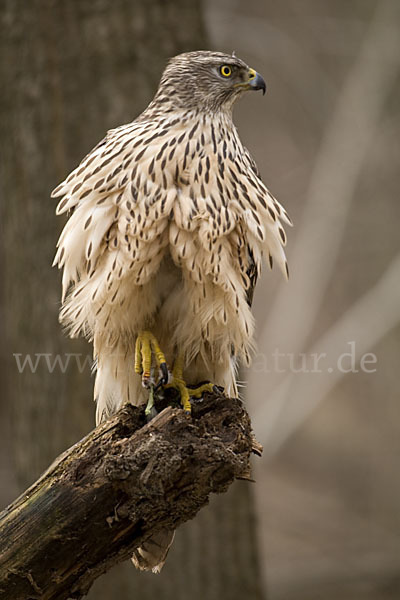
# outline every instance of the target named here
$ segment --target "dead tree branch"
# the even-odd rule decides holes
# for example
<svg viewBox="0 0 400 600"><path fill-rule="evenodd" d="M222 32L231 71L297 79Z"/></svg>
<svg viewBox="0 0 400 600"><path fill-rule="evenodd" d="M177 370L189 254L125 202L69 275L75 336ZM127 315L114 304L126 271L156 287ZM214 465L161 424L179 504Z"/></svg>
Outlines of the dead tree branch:
<svg viewBox="0 0 400 600"><path fill-rule="evenodd" d="M92 431L89 435L62 454L36 483L0 514L0 598L57 600L83 598L96 578L118 562L128 559L134 549L159 528L175 529L183 522L194 517L200 508L207 504L210 493L224 493L235 478L248 478L250 474L249 460L251 452L259 450L252 436L250 420L240 401L210 394L193 404L193 412L190 417L180 409L167 408L147 425L143 409L127 405L112 418Z"/></svg>

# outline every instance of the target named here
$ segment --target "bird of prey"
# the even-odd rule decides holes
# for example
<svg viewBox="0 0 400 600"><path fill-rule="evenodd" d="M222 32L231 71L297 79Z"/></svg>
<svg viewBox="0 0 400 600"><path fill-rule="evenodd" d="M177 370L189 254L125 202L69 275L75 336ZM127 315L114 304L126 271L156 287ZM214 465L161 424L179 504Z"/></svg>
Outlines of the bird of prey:
<svg viewBox="0 0 400 600"><path fill-rule="evenodd" d="M126 402L137 404L147 402L154 386L174 387L178 392L184 409L190 413L190 397L199 396L213 385L222 386L227 394L237 395L235 373L238 360L248 364L253 344L254 323L250 308L254 288L264 257L272 268L274 259L287 277L288 269L283 248L287 239L281 221L291 224L288 215L262 182L256 164L240 140L232 119L233 104L248 90L265 90L265 83L260 74L234 55L198 50L171 58L165 69L155 96L143 113L130 123L109 131L106 136L53 192L51 196L60 198L56 213L70 215L59 239L55 262L63 271L63 303L59 317L72 337L83 335L93 342L96 365L95 398L97 405L97 422L104 420ZM140 568L160 570L172 538L171 532L164 532L136 551L133 561Z"/></svg>

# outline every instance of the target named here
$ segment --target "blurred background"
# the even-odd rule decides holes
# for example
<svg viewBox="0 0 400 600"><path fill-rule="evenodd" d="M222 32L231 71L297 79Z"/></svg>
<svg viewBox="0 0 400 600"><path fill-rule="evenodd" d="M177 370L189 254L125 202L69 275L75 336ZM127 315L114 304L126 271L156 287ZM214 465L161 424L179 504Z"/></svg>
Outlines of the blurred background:
<svg viewBox="0 0 400 600"><path fill-rule="evenodd" d="M267 82L267 95L249 94L236 105L235 118L241 137L258 164L264 180L295 222L288 234L287 252L291 275L287 284L277 271L265 269L254 296L258 349L251 369L242 373L244 392L258 440L264 445L264 457L254 461L255 484L237 482L226 495L213 499L195 520L181 528L161 576L137 574L130 564L118 566L96 582L88 598L163 598L241 598L279 600L349 599L392 600L400 598L400 414L397 376L400 353L400 276L399 201L400 121L399 117L400 3L396 0L259 0L235 1L85 0L78 2L4 0L0 4L0 132L2 143L0 167L1 298L0 311L2 398L0 408L0 503L5 507L48 466L52 459L90 430L94 422L90 365L84 361L92 349L84 342L66 340L57 321L60 293L60 275L50 266L61 225L49 192L103 136L106 130L133 119L151 100L166 58L177 53L202 48L233 52L262 74Z"/></svg>

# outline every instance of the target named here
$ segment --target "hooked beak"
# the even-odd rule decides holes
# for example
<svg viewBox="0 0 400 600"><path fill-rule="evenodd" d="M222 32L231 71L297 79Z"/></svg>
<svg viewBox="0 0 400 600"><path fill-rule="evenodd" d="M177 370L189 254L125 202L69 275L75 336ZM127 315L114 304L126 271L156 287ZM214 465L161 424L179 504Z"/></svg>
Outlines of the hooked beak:
<svg viewBox="0 0 400 600"><path fill-rule="evenodd" d="M262 90L264 95L266 91L266 84L262 76L253 69L249 67L248 74L248 85L247 89L252 90Z"/></svg>

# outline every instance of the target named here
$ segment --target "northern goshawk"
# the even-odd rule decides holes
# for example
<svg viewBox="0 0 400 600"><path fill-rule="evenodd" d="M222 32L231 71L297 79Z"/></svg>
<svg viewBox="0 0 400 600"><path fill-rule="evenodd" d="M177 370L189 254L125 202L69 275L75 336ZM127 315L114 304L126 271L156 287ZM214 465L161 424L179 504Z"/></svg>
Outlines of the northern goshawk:
<svg viewBox="0 0 400 600"><path fill-rule="evenodd" d="M95 398L97 402L97 422L105 419L126 402L137 404L148 401L149 389L158 384L175 387L179 392L183 407L190 413L190 396L199 395L212 384L224 387L227 394L236 395L235 373L238 360L249 363L254 327L250 306L254 287L264 257L271 266L274 259L287 277L288 270L283 248L287 238L280 221L290 222L288 215L262 182L255 163L241 142L232 120L234 102L247 90L266 90L263 78L237 57L216 52L198 51L179 55L168 62L155 96L144 112L131 123L109 131L106 136L51 195L60 198L56 214L70 213L59 240L55 262L63 271L63 302L60 317L72 336L83 335L93 341L96 366ZM141 568L161 569L172 538L172 532L163 532L135 552L134 563Z"/></svg>

